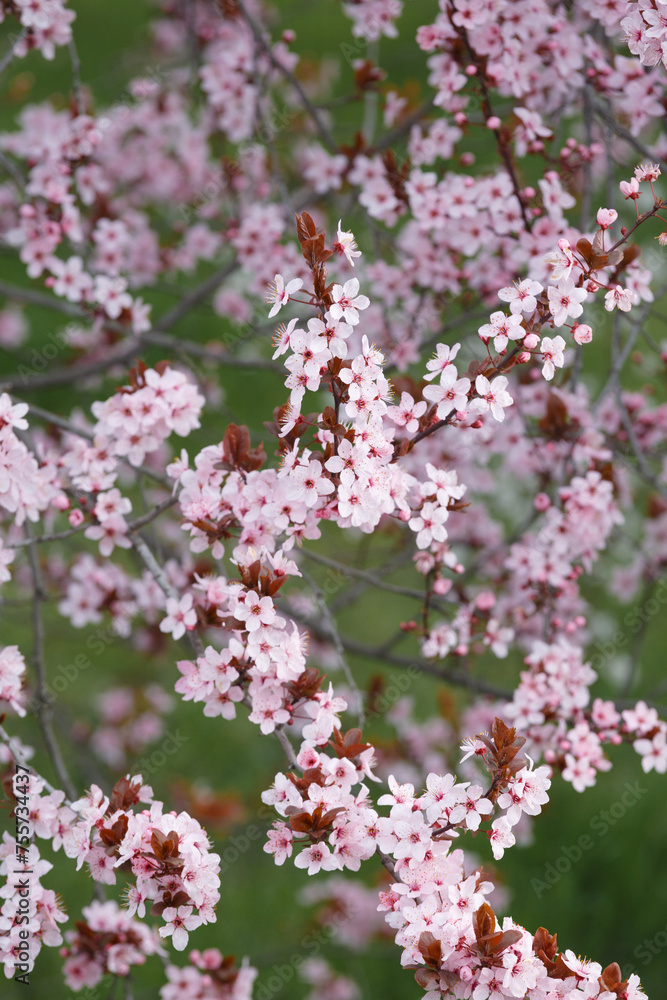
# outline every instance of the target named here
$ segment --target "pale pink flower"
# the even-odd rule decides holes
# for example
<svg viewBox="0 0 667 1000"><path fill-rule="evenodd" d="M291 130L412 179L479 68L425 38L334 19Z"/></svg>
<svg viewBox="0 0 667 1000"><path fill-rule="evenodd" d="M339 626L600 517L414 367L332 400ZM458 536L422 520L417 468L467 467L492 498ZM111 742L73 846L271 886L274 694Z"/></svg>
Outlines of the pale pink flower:
<svg viewBox="0 0 667 1000"><path fill-rule="evenodd" d="M272 283L269 284L266 294L266 303L273 303L272 307L269 313L269 319L278 313L281 308L289 302L291 296L295 294L303 285L303 280L298 278L292 279L286 285L281 274L276 274Z"/></svg>
<svg viewBox="0 0 667 1000"><path fill-rule="evenodd" d="M332 244L333 249L340 254L345 256L350 265L354 267L354 259L361 256L361 251L358 250L356 242L352 231L342 231L342 223L339 219L337 235L337 239Z"/></svg>
<svg viewBox="0 0 667 1000"><path fill-rule="evenodd" d="M173 598L167 598L166 605L167 617L162 620L159 627L163 633L171 633L175 640L180 639L185 633L186 629L191 630L195 627L197 620L197 615L193 605L193 597L189 592L179 599Z"/></svg>
<svg viewBox="0 0 667 1000"><path fill-rule="evenodd" d="M352 278L343 285L335 284L331 293L334 301L329 310L330 316L336 321L343 320L351 326L356 326L359 322L359 310L365 310L371 304L367 296L358 294L359 290L359 282L357 278Z"/></svg>
<svg viewBox="0 0 667 1000"><path fill-rule="evenodd" d="M549 308L553 318L554 326L559 327L563 326L569 317L576 318L583 313L583 302L589 297L585 289L575 287L572 280L563 281L559 286L549 286L547 290L549 299Z"/></svg>
<svg viewBox="0 0 667 1000"><path fill-rule="evenodd" d="M554 379L555 369L563 367L564 363L564 356L565 340L559 335L554 338L544 337L541 342L540 349L543 359L542 376L548 380Z"/></svg>

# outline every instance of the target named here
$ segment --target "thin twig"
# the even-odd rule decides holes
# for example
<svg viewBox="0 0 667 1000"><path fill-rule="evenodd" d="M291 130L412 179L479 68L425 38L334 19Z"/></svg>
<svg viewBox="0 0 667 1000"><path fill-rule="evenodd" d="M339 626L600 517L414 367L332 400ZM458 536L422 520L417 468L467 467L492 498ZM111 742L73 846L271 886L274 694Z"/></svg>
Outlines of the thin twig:
<svg viewBox="0 0 667 1000"><path fill-rule="evenodd" d="M28 548L30 566L33 583L33 603L32 620L34 647L32 660L36 678L36 695L35 712L39 726L60 783L70 799L73 800L77 798L76 790L61 753L51 722L52 709L47 697L47 686L44 653L44 631L41 607L46 598L36 547L34 541Z"/></svg>
<svg viewBox="0 0 667 1000"><path fill-rule="evenodd" d="M297 94L305 110L313 122L320 136L331 153L338 153L338 147L315 107L306 94L301 84L291 71L285 66L280 61L274 54L269 44L265 39L261 29L249 13L243 0L236 0L236 4L257 42L264 52L273 67L285 77L289 82Z"/></svg>
<svg viewBox="0 0 667 1000"><path fill-rule="evenodd" d="M79 115L85 114L86 109L86 105L82 87L80 61L73 35L68 42L68 49L71 63L73 87L77 111Z"/></svg>
<svg viewBox="0 0 667 1000"><path fill-rule="evenodd" d="M160 588L167 597L178 601L181 596L168 580L162 568L145 540L140 533L136 532L131 537L132 546ZM201 638L196 630L188 630L186 634L191 646L197 657L204 656L204 648Z"/></svg>
<svg viewBox="0 0 667 1000"><path fill-rule="evenodd" d="M369 152L370 153L382 151L393 146L403 135L410 131L413 126L421 121L435 106L433 97L424 103L416 110L403 119L394 129L383 136L377 141Z"/></svg>
<svg viewBox="0 0 667 1000"><path fill-rule="evenodd" d="M387 592L416 599L421 602L423 598L423 593L417 589L388 583L369 572L344 564L324 555L302 548L301 555L315 562L337 571L346 576L358 579L371 586Z"/></svg>
<svg viewBox="0 0 667 1000"><path fill-rule="evenodd" d="M329 632L339 657L340 664L348 684L354 693L358 701L358 722L359 728L363 728L365 718L364 697L357 684L346 658L345 651L334 616L327 604L325 596L315 579L302 568L300 573L311 588L316 601L324 619L326 620Z"/></svg>
<svg viewBox="0 0 667 1000"><path fill-rule="evenodd" d="M284 751L290 765L295 768L298 768L296 756L292 745L283 728L279 726L274 731L275 735Z"/></svg>
<svg viewBox="0 0 667 1000"><path fill-rule="evenodd" d="M0 61L0 73L1 75L13 60L15 55L15 44L12 44L9 50L5 54ZM16 41L22 41L25 37L27 33L25 27Z"/></svg>
<svg viewBox="0 0 667 1000"><path fill-rule="evenodd" d="M667 172L667 164L653 153L625 128L603 104L599 103L595 105L595 111L599 116L613 131L618 136L631 146L644 157L649 161L657 163L661 168L663 172Z"/></svg>

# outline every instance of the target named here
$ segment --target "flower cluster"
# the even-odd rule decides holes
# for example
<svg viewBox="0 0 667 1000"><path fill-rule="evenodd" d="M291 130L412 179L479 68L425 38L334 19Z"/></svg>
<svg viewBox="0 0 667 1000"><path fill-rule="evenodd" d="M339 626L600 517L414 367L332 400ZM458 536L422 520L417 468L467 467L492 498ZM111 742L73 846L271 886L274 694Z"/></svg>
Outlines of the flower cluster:
<svg viewBox="0 0 667 1000"><path fill-rule="evenodd" d="M68 828L61 840L66 856L77 859L77 870L85 861L94 880L115 885L118 867L122 866L136 879L127 888L128 915L145 916L147 901L153 901L151 911L162 916L164 923L159 932L161 937L171 936L176 950L183 950L187 944L189 932L215 918L215 906L219 898L219 856L210 852L208 838L199 823L187 814L163 813L162 803L153 801L150 787L143 784L140 776L122 778L115 786L110 800L95 784L84 797L71 804ZM140 802L151 806L138 812L132 808Z"/></svg>
<svg viewBox="0 0 667 1000"><path fill-rule="evenodd" d="M172 690L201 706L210 728L242 715L283 749L288 762L261 799L278 814L263 851L310 874L335 873L305 891L340 944L360 950L374 933L392 937L428 1000L454 996L467 1000L640 1000L638 978L558 950L555 937L495 917L497 889L468 845L485 841L496 862L530 831L556 779L582 792L611 767L613 746L632 748L645 772L667 773L667 725L651 705L596 697L595 682L619 680L588 648L599 634L584 580L598 569L599 588L627 600L644 588L648 597L625 618L629 638L658 613L667 558L666 346L643 321L667 239L659 182L667 144L657 132L667 101L667 4L659 0L439 0L411 52L426 68L400 87L378 62L402 28L402 0L351 0L341 5L353 36L340 71L299 58L299 35L256 0L185 4L162 0L151 30L155 65L128 83L122 99L105 109L81 75L67 0L0 0L0 16L19 23L0 68L36 49L47 59L66 46L73 71L70 99L25 104L1 140L0 231L18 284L1 283L0 346L13 360L0 386L0 585L37 639L30 702L24 658L10 636L0 651L0 709L48 720L47 701L115 640L128 640L143 664L159 653L177 661L163 684L107 687L97 699L101 725L78 721L69 736L118 770L161 733ZM250 1000L257 970L214 949L191 952L184 968L170 964L166 945L183 952L190 932L215 919L221 863L197 817L164 807L139 775L122 777L108 795L96 784L81 798L49 731L45 734L63 792L32 772L27 796L13 795L30 833L89 871L100 894L65 937L64 974L69 988L95 987L106 973L121 978L155 954L165 961L161 1000ZM415 604L374 643L337 630L337 609L369 588ZM60 947L64 907L39 881L50 869L33 844L22 853L31 876L28 929L37 945ZM24 951L14 864L22 846L4 835L0 955L8 977ZM47 601L77 630L94 624L75 666L53 674L41 619ZM421 718L409 685L421 673L481 697ZM302 978L322 1000L356 1000L358 988L319 956L302 967ZM54 388L73 385L94 397L91 422L65 393L62 414L44 410ZM347 653L397 668L393 683L375 675L364 692ZM11 765L38 756L3 728L0 758L11 789ZM525 666L513 690L497 661L493 677L476 669L489 658ZM341 877L382 864L380 894ZM368 729L381 713L396 738L373 743ZM209 299L217 318L206 334L192 317ZM11 105L29 95L27 75L11 80ZM125 875L124 909L102 896ZM48 305L70 324L62 331L39 318ZM226 411L242 392L247 427ZM186 804L204 821L204 792ZM162 296L179 299L153 320ZM188 452L173 445L200 429ZM273 450L256 435L263 419ZM279 323L270 347L266 317ZM657 246L642 239L658 223ZM327 600L350 577L349 593ZM631 148L647 158L632 170ZM143 921L160 917L159 934Z"/></svg>
<svg viewBox="0 0 667 1000"><path fill-rule="evenodd" d="M245 961L237 967L233 956L223 956L218 949L211 948L201 952L193 949L188 956L191 965L183 967L168 965L166 969L167 982L160 990L160 1000L222 1000L251 1000L253 984L257 976L257 970Z"/></svg>
<svg viewBox="0 0 667 1000"><path fill-rule="evenodd" d="M55 469L50 462L41 463L16 433L27 429L28 425L25 415L28 411L28 405L24 403L13 404L8 393L1 393L0 398L0 508L13 515L16 524L20 526L26 519L36 523L41 512L47 509L56 495Z"/></svg>
<svg viewBox="0 0 667 1000"><path fill-rule="evenodd" d="M23 57L30 51L37 50L48 60L54 59L56 46L67 46L72 40L71 25L77 15L66 6L67 0L14 0L9 5L9 11L17 16L23 29L22 33L15 43L13 50L16 56ZM5 10L0 11L0 21L4 19Z"/></svg>
<svg viewBox="0 0 667 1000"><path fill-rule="evenodd" d="M94 901L82 910L83 919L77 922L76 931L67 931L65 935L67 945L61 949L61 954L65 959L63 970L66 984L73 990L95 987L107 972L124 978L128 975L132 966L144 964L147 957L162 950L157 935L138 920L125 912L113 901L99 902Z"/></svg>
<svg viewBox="0 0 667 1000"><path fill-rule="evenodd" d="M24 688L25 672L26 667L24 658L17 646L6 646L0 652L0 703L5 711L7 706L22 717L26 714L26 700Z"/></svg>
<svg viewBox="0 0 667 1000"><path fill-rule="evenodd" d="M42 946L56 947L62 943L62 934L58 925L67 919L61 901L54 891L43 886L41 880L54 866L40 856L39 850L35 844L20 849L15 838L4 831L3 841L0 845L0 876L4 876L5 882L0 891L0 895L4 900L0 909L0 961L4 966L5 976L9 979L18 974L30 975Z"/></svg>
<svg viewBox="0 0 667 1000"><path fill-rule="evenodd" d="M94 431L97 442L103 441L108 455L126 458L134 466L141 466L146 455L156 451L172 432L184 437L200 425L199 419L205 400L185 374L168 366L152 369L141 366L133 376L131 385L103 402L93 404L92 411L97 420Z"/></svg>
<svg viewBox="0 0 667 1000"><path fill-rule="evenodd" d="M123 687L109 689L96 698L100 719L90 735L90 744L96 754L110 766L119 770L124 767L128 758L139 754L146 746L160 738L164 731L163 715L171 709L173 700L160 685L154 684L138 689Z"/></svg>

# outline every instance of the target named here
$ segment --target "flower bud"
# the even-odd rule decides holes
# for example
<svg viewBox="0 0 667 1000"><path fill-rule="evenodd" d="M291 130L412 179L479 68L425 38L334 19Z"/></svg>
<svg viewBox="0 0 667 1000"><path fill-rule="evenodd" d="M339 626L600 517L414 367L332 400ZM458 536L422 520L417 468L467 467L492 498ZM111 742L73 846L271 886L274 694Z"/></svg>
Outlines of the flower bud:
<svg viewBox="0 0 667 1000"><path fill-rule="evenodd" d="M475 599L475 603L480 610L484 611L488 611L492 609L496 602L495 595L489 591L481 591Z"/></svg>
<svg viewBox="0 0 667 1000"><path fill-rule="evenodd" d="M586 324L579 324L575 323L572 329L572 334L576 343L580 345L586 344L591 342L593 337L592 328Z"/></svg>
<svg viewBox="0 0 667 1000"><path fill-rule="evenodd" d="M600 208L597 213L596 219L599 226L604 230L610 227L615 222L618 217L617 211L613 209Z"/></svg>

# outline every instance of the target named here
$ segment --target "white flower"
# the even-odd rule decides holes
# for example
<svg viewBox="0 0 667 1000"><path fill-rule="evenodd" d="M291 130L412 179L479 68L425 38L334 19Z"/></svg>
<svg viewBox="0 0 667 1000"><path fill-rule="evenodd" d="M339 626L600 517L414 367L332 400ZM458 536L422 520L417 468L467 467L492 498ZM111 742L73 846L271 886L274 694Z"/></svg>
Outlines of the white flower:
<svg viewBox="0 0 667 1000"><path fill-rule="evenodd" d="M162 620L159 627L162 632L171 633L174 639L179 639L184 635L185 631L194 628L197 620L196 612L194 608L192 595L188 593L179 600L172 598L168 598L166 603L167 617Z"/></svg>
<svg viewBox="0 0 667 1000"><path fill-rule="evenodd" d="M585 289L575 287L572 280L568 279L559 286L548 286L549 308L553 318L554 326L559 327L564 325L568 317L575 318L579 317L583 311L582 302L586 300L588 294Z"/></svg>
<svg viewBox="0 0 667 1000"><path fill-rule="evenodd" d="M341 227L341 221L339 219L337 235L337 239L333 244L333 248L341 254L344 254L350 264L354 267L354 258L361 257L361 252L357 248L357 244L351 231L343 231Z"/></svg>
<svg viewBox="0 0 667 1000"><path fill-rule="evenodd" d="M614 289L607 292L605 296L605 309L612 312L617 306L621 311L628 312L638 299L636 293L617 284Z"/></svg>
<svg viewBox="0 0 667 1000"><path fill-rule="evenodd" d="M543 290L543 286L538 282L530 279L526 279L517 284L505 287L498 292L498 296L501 300L510 304L510 312L513 314L522 313L529 315L533 313L537 306L536 296L540 294Z"/></svg>
<svg viewBox="0 0 667 1000"><path fill-rule="evenodd" d="M302 287L303 283L302 279L295 278L291 280L285 285L282 275L276 274L273 282L269 284L266 295L266 301L274 303L269 313L269 319L278 313L282 306L286 305L292 295Z"/></svg>
<svg viewBox="0 0 667 1000"><path fill-rule="evenodd" d="M334 285L332 292L333 303L329 310L330 315L334 321L343 320L350 325L355 327L359 322L358 311L368 308L370 301L366 295L358 295L359 289L359 280L354 278L349 280L343 285L338 284Z"/></svg>
<svg viewBox="0 0 667 1000"><path fill-rule="evenodd" d="M465 412L467 404L467 395L470 389L470 380L465 377L459 379L457 370L454 365L448 365L442 372L441 385L430 385L425 387L422 393L425 398L437 404L437 419L444 419L453 410Z"/></svg>
<svg viewBox="0 0 667 1000"><path fill-rule="evenodd" d="M564 364L564 356L565 340L559 335L554 338L544 337L541 343L540 348L543 358L543 364L542 373L545 379L550 380L554 377L555 372L555 368L561 368Z"/></svg>
<svg viewBox="0 0 667 1000"><path fill-rule="evenodd" d="M509 380L504 376L498 376L491 382L484 376L480 375L476 377L475 386L479 398L474 399L469 405L469 413L483 413L490 409L493 417L501 423L504 419L504 409L514 403L511 395L505 390Z"/></svg>

